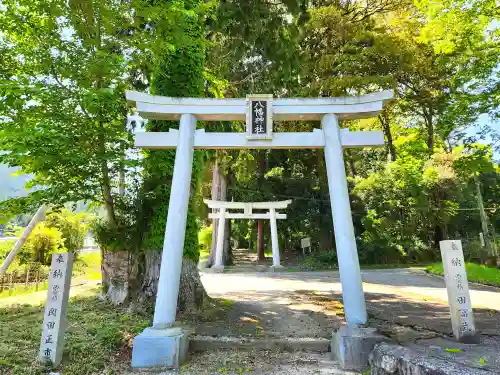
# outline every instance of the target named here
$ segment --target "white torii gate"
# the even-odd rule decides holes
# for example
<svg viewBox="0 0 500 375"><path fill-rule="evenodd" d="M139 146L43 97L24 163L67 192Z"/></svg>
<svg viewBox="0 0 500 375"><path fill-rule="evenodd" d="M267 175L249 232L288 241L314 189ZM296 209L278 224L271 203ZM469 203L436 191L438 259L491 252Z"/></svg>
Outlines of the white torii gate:
<svg viewBox="0 0 500 375"><path fill-rule="evenodd" d="M324 149L341 283L346 320L348 325L353 326L365 324L367 320L366 309L351 212L342 148L351 147L382 146L385 140L381 131L355 132L339 128L339 120L348 120L375 117L383 108L384 103L393 99L393 90L379 92L355 97L292 99L274 99L269 95L253 95L243 99L171 98L130 91L125 92L128 101L136 106L138 112L143 118L165 120L180 120L180 129L167 132L146 132L136 134L135 143L138 148L165 149L177 148L174 167L153 325L135 338L132 359L132 367L178 366L181 355L179 349L183 335L177 330L164 330L175 323L187 215L194 149L250 148L257 149L273 149L320 148ZM203 129L196 130L196 120L211 121L230 120L247 120L247 133L208 133ZM272 120L321 120L322 129L315 129L311 132L272 132Z"/></svg>
<svg viewBox="0 0 500 375"><path fill-rule="evenodd" d="M223 251L225 219L270 219L271 238L273 259L273 267L277 268L281 267L280 260L279 246L276 219L286 219L288 215L276 212L277 209L285 209L293 201L289 200L274 202L239 202L217 201L205 199L204 201L210 209L218 209L219 213L210 213L208 218L215 219L219 219L217 232L215 262L214 268L220 270L224 269L223 258ZM269 210L269 213L254 213L252 209L265 210ZM243 210L243 213L226 212L229 209L236 209Z"/></svg>

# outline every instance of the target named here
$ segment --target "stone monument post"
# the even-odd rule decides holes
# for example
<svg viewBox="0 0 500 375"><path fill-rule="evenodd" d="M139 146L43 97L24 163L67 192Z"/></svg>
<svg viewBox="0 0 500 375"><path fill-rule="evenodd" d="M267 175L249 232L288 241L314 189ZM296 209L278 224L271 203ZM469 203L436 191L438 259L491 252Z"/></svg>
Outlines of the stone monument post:
<svg viewBox="0 0 500 375"><path fill-rule="evenodd" d="M54 367L59 365L62 359L64 340L64 336L67 326L66 314L69 296L71 280L73 259L73 253L53 253L49 277L48 290L43 322L41 342L39 354L39 360L46 362L51 362Z"/></svg>
<svg viewBox="0 0 500 375"><path fill-rule="evenodd" d="M453 333L456 339L463 342L476 342L477 340L469 291L464 259L461 241L457 240L440 241L440 248L443 264L452 324Z"/></svg>

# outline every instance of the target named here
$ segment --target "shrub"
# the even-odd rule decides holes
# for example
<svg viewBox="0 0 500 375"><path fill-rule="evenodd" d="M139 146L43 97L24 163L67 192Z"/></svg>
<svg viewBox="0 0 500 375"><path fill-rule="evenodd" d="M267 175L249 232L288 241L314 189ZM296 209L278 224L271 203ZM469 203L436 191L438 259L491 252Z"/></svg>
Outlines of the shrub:
<svg viewBox="0 0 500 375"><path fill-rule="evenodd" d="M206 227L202 227L198 233L198 239L199 245L201 250L210 250L212 239L213 230L213 226L211 225Z"/></svg>
<svg viewBox="0 0 500 375"><path fill-rule="evenodd" d="M0 260L4 260L12 249L15 244L16 241L14 240L9 240L5 241L0 241Z"/></svg>
<svg viewBox="0 0 500 375"><path fill-rule="evenodd" d="M24 264L32 261L39 262L44 265L50 265L51 261L51 257L53 253L67 251L64 245L64 241L62 233L57 228L49 227L47 223L41 221L35 228L22 247L18 256L20 264ZM18 235L19 236L22 234L22 230Z"/></svg>
<svg viewBox="0 0 500 375"><path fill-rule="evenodd" d="M57 228L62 234L64 241L64 246L68 251L74 253L76 257L83 247L84 243L84 239L88 230L88 224L86 224L87 219L87 214L83 213L73 213L65 209L60 211L54 211L47 215L46 220L47 227Z"/></svg>

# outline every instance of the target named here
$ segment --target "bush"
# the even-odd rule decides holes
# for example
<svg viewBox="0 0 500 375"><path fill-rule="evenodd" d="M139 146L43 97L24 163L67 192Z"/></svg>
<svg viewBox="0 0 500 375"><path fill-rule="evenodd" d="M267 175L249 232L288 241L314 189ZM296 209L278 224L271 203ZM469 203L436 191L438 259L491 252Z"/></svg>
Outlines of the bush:
<svg viewBox="0 0 500 375"><path fill-rule="evenodd" d="M49 227L47 223L41 221L35 228L22 247L20 252L18 255L19 263L24 264L32 261L39 262L44 265L50 265L52 254L58 252L66 252L67 250L64 245L64 241L62 233L57 228ZM19 237L22 233L22 229L18 234Z"/></svg>
<svg viewBox="0 0 500 375"><path fill-rule="evenodd" d="M309 255L307 255L301 264L301 267L308 269L334 269L338 267L337 262L337 256L336 251L332 250L330 251L314 252Z"/></svg>
<svg viewBox="0 0 500 375"><path fill-rule="evenodd" d="M198 233L198 239L199 245L201 250L209 251L211 247L213 230L213 226L211 225L206 227L202 227Z"/></svg>
<svg viewBox="0 0 500 375"><path fill-rule="evenodd" d="M60 211L54 211L47 215L46 222L47 226L50 227L57 228L62 234L64 241L64 247L70 252L74 253L76 257L81 249L83 248L84 240L88 230L88 226L86 222L88 219L86 213L73 213L65 209Z"/></svg>
<svg viewBox="0 0 500 375"><path fill-rule="evenodd" d="M9 240L5 241L0 241L0 260L4 260L12 249L15 244L16 241L14 240Z"/></svg>

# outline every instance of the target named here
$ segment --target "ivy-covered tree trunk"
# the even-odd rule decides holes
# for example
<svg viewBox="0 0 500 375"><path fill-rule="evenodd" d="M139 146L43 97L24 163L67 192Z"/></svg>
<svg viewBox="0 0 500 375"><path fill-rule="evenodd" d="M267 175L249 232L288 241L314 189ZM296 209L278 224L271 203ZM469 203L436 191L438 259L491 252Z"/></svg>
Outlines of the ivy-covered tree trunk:
<svg viewBox="0 0 500 375"><path fill-rule="evenodd" d="M169 201L175 156L175 150L153 150L146 154L145 165L143 213L144 223L141 250L143 254L137 267L142 280L136 293L140 297L151 297L156 295ZM163 56L158 56L159 63L151 74L151 92L155 95L178 97L199 97L203 95L204 80L203 76L205 56L203 34L203 17L194 17L186 11L186 17L181 24L183 28L183 44L176 47L175 51L165 50ZM180 310L194 310L202 304L206 296L196 265L199 257L198 236L198 226L196 220L196 205L194 199L203 166L203 151L195 151L194 155L190 202L186 229L178 306ZM179 121L151 121L147 126L147 131L167 131L172 128L179 129ZM196 12L202 3L200 0L186 0L184 4L187 10Z"/></svg>

